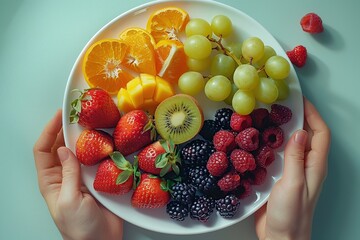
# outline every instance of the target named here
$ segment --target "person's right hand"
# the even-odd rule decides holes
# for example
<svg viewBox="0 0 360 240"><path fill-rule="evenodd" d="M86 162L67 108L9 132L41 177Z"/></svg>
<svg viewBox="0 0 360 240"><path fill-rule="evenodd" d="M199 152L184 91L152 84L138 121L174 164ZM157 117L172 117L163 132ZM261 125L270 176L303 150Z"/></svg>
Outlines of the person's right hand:
<svg viewBox="0 0 360 240"><path fill-rule="evenodd" d="M328 153L330 145L330 130L315 108L308 100L304 98L304 115L305 117L304 130L298 130L292 135L285 148L283 177L274 185L267 203L255 213L255 221L256 233L260 240L298 240L306 240L311 238L311 230L314 211L322 186L327 174L327 167Z"/></svg>

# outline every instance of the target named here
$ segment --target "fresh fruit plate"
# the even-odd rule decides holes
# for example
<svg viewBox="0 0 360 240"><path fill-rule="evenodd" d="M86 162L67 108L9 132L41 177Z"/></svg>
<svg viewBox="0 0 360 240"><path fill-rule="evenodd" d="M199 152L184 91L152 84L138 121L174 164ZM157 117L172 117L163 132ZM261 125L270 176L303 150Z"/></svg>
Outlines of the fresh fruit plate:
<svg viewBox="0 0 360 240"><path fill-rule="evenodd" d="M63 107L63 127L66 146L75 152L80 161L83 181L95 198L108 209L125 220L140 227L162 233L183 235L204 233L221 229L242 221L266 203L273 186L282 174L284 145L294 131L303 127L303 102L301 88L294 69L281 46L267 30L252 18L239 10L215 1L183 0L179 1L156 1L147 3L123 13L104 26L90 39L78 57L70 74L65 91ZM156 172L147 169L142 160L151 157L152 153ZM132 135L125 133L133 122L141 122L141 129L132 129ZM112 106L101 107L109 96ZM155 132L161 141L144 139L153 136ZM90 121L96 114L100 114L96 123ZM154 194L149 200L143 196ZM114 183L105 182L112 178Z"/></svg>

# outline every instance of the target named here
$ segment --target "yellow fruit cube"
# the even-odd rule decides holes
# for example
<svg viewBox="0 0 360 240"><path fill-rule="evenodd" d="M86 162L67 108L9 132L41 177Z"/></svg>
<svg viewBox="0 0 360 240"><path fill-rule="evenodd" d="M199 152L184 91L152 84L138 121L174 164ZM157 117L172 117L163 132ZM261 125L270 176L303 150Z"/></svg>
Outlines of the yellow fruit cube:
<svg viewBox="0 0 360 240"><path fill-rule="evenodd" d="M162 78L158 76L156 76L156 83L157 83L153 99L155 102L159 103L166 99L167 98L174 95L175 93L175 92L171 84Z"/></svg>
<svg viewBox="0 0 360 240"><path fill-rule="evenodd" d="M143 89L140 78L138 76L127 83L127 90L129 94L131 100L135 108L138 109L142 107L144 97L143 96Z"/></svg>
<svg viewBox="0 0 360 240"><path fill-rule="evenodd" d="M156 82L155 77L156 76L144 73L141 73L140 76L141 82L143 89L143 98L146 99L152 99L155 91L156 86Z"/></svg>
<svg viewBox="0 0 360 240"><path fill-rule="evenodd" d="M135 109L135 108L130 98L130 96L127 90L123 88L122 87L118 93L117 97L118 101L118 105L117 105L120 110L121 111L125 113Z"/></svg>
<svg viewBox="0 0 360 240"><path fill-rule="evenodd" d="M156 107L157 107L159 103L155 102L153 99L144 99L144 102L142 106L142 109L148 112L153 115L155 113Z"/></svg>

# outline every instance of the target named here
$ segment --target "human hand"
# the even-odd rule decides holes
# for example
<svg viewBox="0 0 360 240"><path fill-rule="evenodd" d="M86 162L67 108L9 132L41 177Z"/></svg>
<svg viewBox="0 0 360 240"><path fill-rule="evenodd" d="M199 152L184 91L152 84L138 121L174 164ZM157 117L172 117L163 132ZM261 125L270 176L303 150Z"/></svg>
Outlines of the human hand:
<svg viewBox="0 0 360 240"><path fill-rule="evenodd" d="M308 100L304 98L304 130L298 130L292 136L285 147L283 176L274 186L272 190L267 203L255 213L255 221L256 233L260 240L276 240L289 239L294 240L298 239L305 240L311 238L311 229L313 216L319 194L321 193L322 184L326 177L327 173L327 161L331 138L329 129L315 108Z"/></svg>
<svg viewBox="0 0 360 240"><path fill-rule="evenodd" d="M61 110L59 110L45 128L33 148L35 162L38 176L38 180L40 191L48 206L51 215L64 239L122 239L123 227L123 220L112 213L95 200L82 183L80 173L80 165L76 157L69 149L64 146L61 117Z"/></svg>

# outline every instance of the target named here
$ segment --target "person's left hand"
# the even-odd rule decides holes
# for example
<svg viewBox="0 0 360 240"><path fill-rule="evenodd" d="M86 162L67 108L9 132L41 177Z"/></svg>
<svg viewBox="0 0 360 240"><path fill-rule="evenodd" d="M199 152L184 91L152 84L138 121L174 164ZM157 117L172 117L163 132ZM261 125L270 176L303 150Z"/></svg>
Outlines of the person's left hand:
<svg viewBox="0 0 360 240"><path fill-rule="evenodd" d="M54 117L45 128L35 145L33 149L38 178L38 182L40 190L48 206L51 215L54 221L61 233L64 239L122 239L123 231L123 220L112 213L93 198L81 181L80 170L80 164L76 157L69 149L64 146L64 141L61 118L61 110L58 110Z"/></svg>

